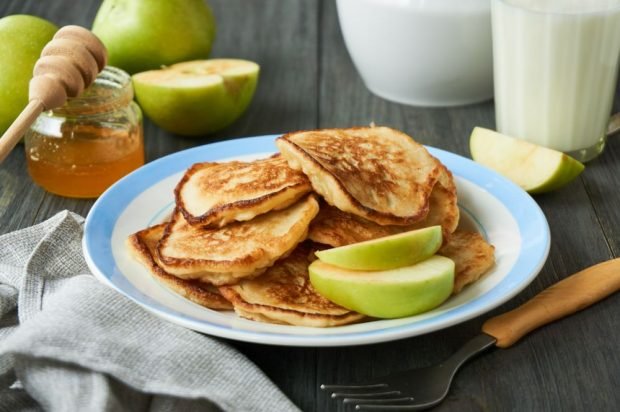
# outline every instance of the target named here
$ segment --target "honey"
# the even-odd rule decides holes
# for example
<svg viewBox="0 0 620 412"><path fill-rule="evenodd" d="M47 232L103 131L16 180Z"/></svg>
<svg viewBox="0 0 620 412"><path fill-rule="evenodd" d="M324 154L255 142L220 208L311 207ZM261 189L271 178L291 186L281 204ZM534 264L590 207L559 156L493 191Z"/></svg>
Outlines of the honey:
<svg viewBox="0 0 620 412"><path fill-rule="evenodd" d="M34 143L28 148L27 161L29 172L34 181L51 193L78 198L90 198L99 196L120 177L125 175L144 164L144 152L141 130L128 131L92 130L81 130L78 126L74 133L81 137L77 139L56 139L33 133ZM89 135L96 136L88 139Z"/></svg>
<svg viewBox="0 0 620 412"><path fill-rule="evenodd" d="M116 181L130 172L144 164L144 154L142 116L139 108L133 101L133 93L129 76L120 70L107 66L92 86L79 97L68 101L62 108L42 114L33 125L25 138L25 146L28 169L33 181L51 193L63 196L79 198L92 198L97 197Z"/></svg>

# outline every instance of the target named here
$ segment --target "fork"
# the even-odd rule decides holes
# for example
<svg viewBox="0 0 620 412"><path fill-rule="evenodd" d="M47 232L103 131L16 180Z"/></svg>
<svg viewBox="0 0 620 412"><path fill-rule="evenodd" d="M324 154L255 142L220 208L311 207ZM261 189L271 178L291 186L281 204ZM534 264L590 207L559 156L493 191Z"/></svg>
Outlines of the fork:
<svg viewBox="0 0 620 412"><path fill-rule="evenodd" d="M456 372L469 359L491 347L507 348L535 329L583 309L603 299L620 289L620 257L587 268L552 285L522 305L513 310L487 320L482 327L482 333L469 341L446 360L434 366L394 373L383 377L371 379L363 384L351 385L320 385L322 390L331 392L331 398L342 399L344 404L354 406L356 410L390 411L397 410L420 410L432 407L440 403L446 396Z"/></svg>

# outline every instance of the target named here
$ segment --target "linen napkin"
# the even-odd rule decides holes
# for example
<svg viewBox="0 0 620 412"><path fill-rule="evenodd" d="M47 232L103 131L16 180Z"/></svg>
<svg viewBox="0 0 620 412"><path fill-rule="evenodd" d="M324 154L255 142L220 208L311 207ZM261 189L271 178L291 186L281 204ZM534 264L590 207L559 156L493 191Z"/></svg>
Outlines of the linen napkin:
<svg viewBox="0 0 620 412"><path fill-rule="evenodd" d="M36 226L0 236L0 411L48 410L53 411L270 411L294 411L298 410L258 368L240 353L225 343L164 321L152 315L128 299L99 282L89 272L81 250L83 217L65 211Z"/></svg>

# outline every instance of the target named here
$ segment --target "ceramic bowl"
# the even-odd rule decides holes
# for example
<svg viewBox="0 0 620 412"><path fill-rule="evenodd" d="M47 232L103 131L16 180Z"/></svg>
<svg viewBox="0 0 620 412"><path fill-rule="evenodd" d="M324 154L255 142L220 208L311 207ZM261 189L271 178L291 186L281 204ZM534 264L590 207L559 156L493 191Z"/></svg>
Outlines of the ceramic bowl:
<svg viewBox="0 0 620 412"><path fill-rule="evenodd" d="M337 0L337 8L341 28L348 51L366 86L376 95L395 102L419 106L455 106L487 100L493 97L492 50L490 0Z"/></svg>

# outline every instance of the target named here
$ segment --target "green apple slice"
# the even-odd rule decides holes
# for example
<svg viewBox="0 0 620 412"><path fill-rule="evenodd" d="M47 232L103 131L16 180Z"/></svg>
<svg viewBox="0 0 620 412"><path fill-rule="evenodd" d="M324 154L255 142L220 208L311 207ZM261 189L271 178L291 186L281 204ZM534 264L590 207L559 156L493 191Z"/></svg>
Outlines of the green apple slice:
<svg viewBox="0 0 620 412"><path fill-rule="evenodd" d="M470 151L474 160L498 172L511 180L531 194L547 192L560 188L574 179L583 171L585 166L575 159L563 153L519 139L513 138L485 128L475 127L470 138Z"/></svg>
<svg viewBox="0 0 620 412"><path fill-rule="evenodd" d="M243 113L252 99L258 81L259 67L255 62L236 59L212 59L179 63L162 69L143 72L133 75L133 82L137 100L145 113L156 124L162 128L173 133L190 136L204 135L218 131L229 125Z"/></svg>
<svg viewBox="0 0 620 412"><path fill-rule="evenodd" d="M434 226L420 229L340 247L315 252L318 258L324 262L341 268L357 270L384 270L413 265L434 255L441 246L442 242L442 233L441 226Z"/></svg>
<svg viewBox="0 0 620 412"><path fill-rule="evenodd" d="M403 317L418 314L435 308L445 301L452 293L454 281L454 262L446 257L436 255L428 259L411 266L382 271L355 271L334 266L319 260L314 261L309 267L309 274L311 283L317 292L333 302L351 310L377 318L392 318Z"/></svg>

